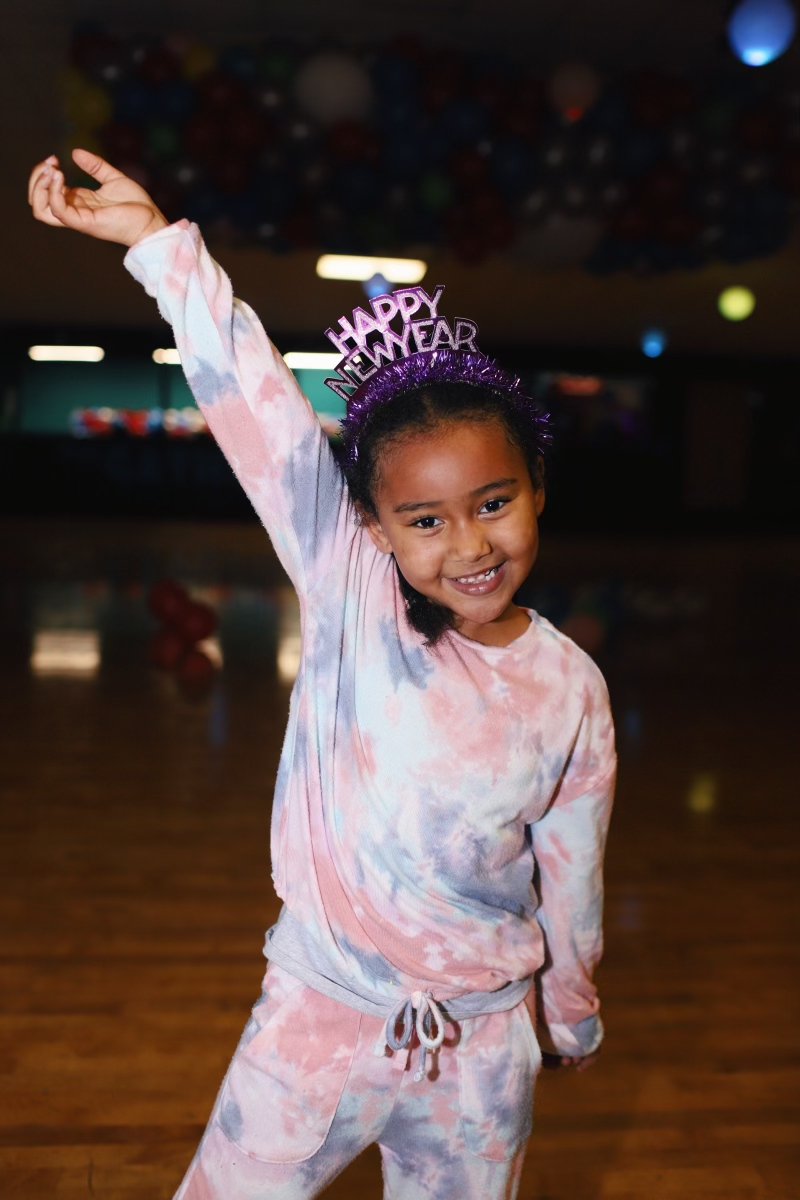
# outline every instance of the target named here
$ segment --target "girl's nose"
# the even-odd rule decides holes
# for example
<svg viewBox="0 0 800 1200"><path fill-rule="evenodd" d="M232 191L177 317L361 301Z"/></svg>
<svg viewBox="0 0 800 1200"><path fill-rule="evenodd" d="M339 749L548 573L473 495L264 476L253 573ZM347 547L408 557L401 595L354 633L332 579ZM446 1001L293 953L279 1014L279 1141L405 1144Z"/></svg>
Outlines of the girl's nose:
<svg viewBox="0 0 800 1200"><path fill-rule="evenodd" d="M492 548L487 536L485 526L479 522L469 522L461 526L456 530L453 550L455 558L466 565L471 565L478 562L487 555L491 553Z"/></svg>

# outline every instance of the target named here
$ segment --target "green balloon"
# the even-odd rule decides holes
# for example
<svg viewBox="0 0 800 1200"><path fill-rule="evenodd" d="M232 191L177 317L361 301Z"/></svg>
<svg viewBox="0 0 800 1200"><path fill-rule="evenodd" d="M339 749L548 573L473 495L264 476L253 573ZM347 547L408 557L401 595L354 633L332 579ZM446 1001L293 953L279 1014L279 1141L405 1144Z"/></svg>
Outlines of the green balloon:
<svg viewBox="0 0 800 1200"><path fill-rule="evenodd" d="M259 73L263 79L276 84L286 84L294 77L296 64L294 55L288 50L276 47L268 49L262 54L259 65Z"/></svg>
<svg viewBox="0 0 800 1200"><path fill-rule="evenodd" d="M160 161L168 160L176 157L180 149L180 137L177 129L173 126L161 123L155 123L148 128L146 139L147 150L150 156Z"/></svg>
<svg viewBox="0 0 800 1200"><path fill-rule="evenodd" d="M713 137L723 137L730 131L736 114L736 105L729 99L722 98L710 101L700 112L700 125L704 133Z"/></svg>
<svg viewBox="0 0 800 1200"><path fill-rule="evenodd" d="M429 171L420 181L418 191L419 200L426 209L433 212L441 211L449 206L453 198L453 192L450 182L443 173L436 171Z"/></svg>

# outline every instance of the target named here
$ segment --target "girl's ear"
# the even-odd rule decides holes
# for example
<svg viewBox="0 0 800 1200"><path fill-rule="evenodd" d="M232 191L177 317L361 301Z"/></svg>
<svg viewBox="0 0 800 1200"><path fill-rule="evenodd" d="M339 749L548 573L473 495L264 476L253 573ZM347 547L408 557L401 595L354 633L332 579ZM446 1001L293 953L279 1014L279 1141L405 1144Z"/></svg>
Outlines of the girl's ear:
<svg viewBox="0 0 800 1200"><path fill-rule="evenodd" d="M367 512L360 504L356 504L359 520L366 530L377 549L384 554L393 554L393 549L377 517Z"/></svg>
<svg viewBox="0 0 800 1200"><path fill-rule="evenodd" d="M537 518L540 517L545 507L546 495L544 487L543 486L536 489L534 495L534 505Z"/></svg>

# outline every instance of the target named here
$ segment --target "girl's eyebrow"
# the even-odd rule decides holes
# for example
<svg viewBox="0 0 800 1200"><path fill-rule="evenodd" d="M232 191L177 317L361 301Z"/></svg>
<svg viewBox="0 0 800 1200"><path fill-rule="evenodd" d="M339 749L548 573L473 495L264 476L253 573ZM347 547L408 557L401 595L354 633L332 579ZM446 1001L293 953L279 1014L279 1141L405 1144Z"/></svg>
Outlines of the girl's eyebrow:
<svg viewBox="0 0 800 1200"><path fill-rule="evenodd" d="M477 497L487 492L503 487L509 487L514 485L519 481L512 477L505 477L490 482L481 486L470 493L470 497ZM434 507L442 503L441 499L416 502L405 502L395 507L393 513L410 512L425 508Z"/></svg>

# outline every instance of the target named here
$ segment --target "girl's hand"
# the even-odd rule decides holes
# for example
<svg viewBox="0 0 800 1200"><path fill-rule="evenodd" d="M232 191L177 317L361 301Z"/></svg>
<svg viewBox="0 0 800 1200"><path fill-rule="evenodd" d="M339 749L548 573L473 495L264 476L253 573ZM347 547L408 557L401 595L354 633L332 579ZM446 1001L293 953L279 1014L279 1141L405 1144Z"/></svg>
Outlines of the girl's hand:
<svg viewBox="0 0 800 1200"><path fill-rule="evenodd" d="M592 1066L596 1061L600 1053L599 1048L587 1056L563 1056L547 1053L543 1053L543 1068L551 1070L562 1069L566 1068L581 1072Z"/></svg>
<svg viewBox="0 0 800 1200"><path fill-rule="evenodd" d="M52 155L34 168L29 180L28 197L35 218L48 225L69 228L96 238L120 243L129 247L167 225L167 221L145 190L97 155L82 149L75 149L72 155L74 161L83 170L94 177L102 185L97 189L67 187L56 156Z"/></svg>

